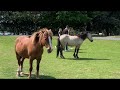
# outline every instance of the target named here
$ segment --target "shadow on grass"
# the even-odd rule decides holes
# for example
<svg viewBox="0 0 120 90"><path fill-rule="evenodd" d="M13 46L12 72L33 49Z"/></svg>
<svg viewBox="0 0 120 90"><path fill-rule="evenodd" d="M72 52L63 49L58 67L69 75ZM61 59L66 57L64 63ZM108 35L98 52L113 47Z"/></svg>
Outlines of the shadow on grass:
<svg viewBox="0 0 120 90"><path fill-rule="evenodd" d="M71 58L67 58L65 59L72 60L111 60L109 59L105 59L93 58L77 58L79 59Z"/></svg>
<svg viewBox="0 0 120 90"><path fill-rule="evenodd" d="M51 76L45 75L39 75L39 79L56 79L56 78ZM27 79L29 74L28 73L24 73L23 76L19 76L22 77L26 77ZM34 74L32 74L31 77L31 79L36 79L36 75Z"/></svg>
<svg viewBox="0 0 120 90"><path fill-rule="evenodd" d="M39 75L40 79L57 79L55 77L44 75L40 75L40 77Z"/></svg>
<svg viewBox="0 0 120 90"><path fill-rule="evenodd" d="M73 52L73 53L75 52L71 50L69 51L63 51L66 52ZM80 52L80 51L77 53L87 53L85 52Z"/></svg>

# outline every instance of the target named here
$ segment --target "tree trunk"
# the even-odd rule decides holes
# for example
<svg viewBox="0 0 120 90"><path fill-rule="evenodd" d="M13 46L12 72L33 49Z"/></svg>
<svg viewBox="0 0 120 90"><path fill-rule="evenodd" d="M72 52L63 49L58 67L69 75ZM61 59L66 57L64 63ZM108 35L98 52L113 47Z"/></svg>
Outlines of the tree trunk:
<svg viewBox="0 0 120 90"><path fill-rule="evenodd" d="M106 31L106 35L109 36L109 28L107 28Z"/></svg>

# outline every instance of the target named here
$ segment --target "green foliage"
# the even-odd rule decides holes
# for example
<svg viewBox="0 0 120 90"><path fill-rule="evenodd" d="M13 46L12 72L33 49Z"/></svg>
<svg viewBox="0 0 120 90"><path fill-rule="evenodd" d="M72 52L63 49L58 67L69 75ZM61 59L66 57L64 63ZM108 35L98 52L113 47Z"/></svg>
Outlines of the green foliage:
<svg viewBox="0 0 120 90"><path fill-rule="evenodd" d="M120 27L120 19L117 17L120 16L116 14L118 14L118 12L106 11L102 12L101 13L101 14L97 16L93 19L94 24L94 28L99 32L103 32L105 29L105 31L107 34L105 35L109 35L109 33L116 32L117 30L118 29L115 29Z"/></svg>
<svg viewBox="0 0 120 90"><path fill-rule="evenodd" d="M79 11L59 11L56 13L57 15L56 19L64 25L64 26L68 24L69 25L74 27L75 26L79 27L80 25L81 23L85 23L89 21L90 20L92 19L86 15L88 14L84 12L86 11L81 11L83 12ZM79 26L77 26L78 24Z"/></svg>
<svg viewBox="0 0 120 90"><path fill-rule="evenodd" d="M92 22L93 22L93 26L92 30L94 31L101 32L105 30L108 33L115 32L113 33L118 32L118 31L120 27L120 12L118 11L0 11L0 27L1 31L5 31L4 30L12 32L15 34L23 33L28 32L30 34L35 31L36 31L38 27L46 27L54 29L54 30L59 28L57 27L65 28L66 25L70 25L68 26L75 28L75 30L79 29L85 25L85 23Z"/></svg>

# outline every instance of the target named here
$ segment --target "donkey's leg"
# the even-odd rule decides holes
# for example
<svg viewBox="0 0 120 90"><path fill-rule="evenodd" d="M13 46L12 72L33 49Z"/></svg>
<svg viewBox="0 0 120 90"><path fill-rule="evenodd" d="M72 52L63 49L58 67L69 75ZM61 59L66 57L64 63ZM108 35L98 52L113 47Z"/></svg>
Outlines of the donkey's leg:
<svg viewBox="0 0 120 90"><path fill-rule="evenodd" d="M36 70L37 71L36 74L36 78L39 79L39 70L41 58L39 59L37 59L37 63Z"/></svg>
<svg viewBox="0 0 120 90"><path fill-rule="evenodd" d="M33 68L32 63L33 65L33 60L34 59L30 58L29 65L30 63L29 74L28 78L30 79L31 77L31 73Z"/></svg>

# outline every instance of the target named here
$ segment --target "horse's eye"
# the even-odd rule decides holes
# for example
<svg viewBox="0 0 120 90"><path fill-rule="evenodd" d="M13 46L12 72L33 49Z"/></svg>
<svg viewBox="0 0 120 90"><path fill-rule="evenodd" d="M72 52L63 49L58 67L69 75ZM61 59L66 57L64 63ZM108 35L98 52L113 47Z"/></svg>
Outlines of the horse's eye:
<svg viewBox="0 0 120 90"><path fill-rule="evenodd" d="M48 40L48 38L49 37L45 36L45 40Z"/></svg>
<svg viewBox="0 0 120 90"><path fill-rule="evenodd" d="M46 32L44 35L45 40L49 39L48 38L48 36Z"/></svg>

